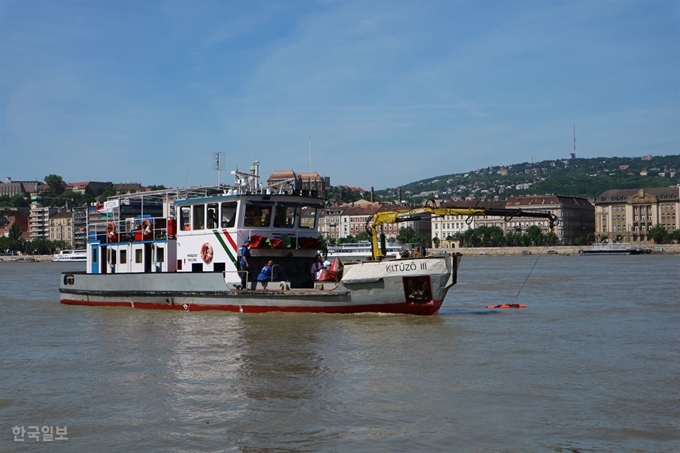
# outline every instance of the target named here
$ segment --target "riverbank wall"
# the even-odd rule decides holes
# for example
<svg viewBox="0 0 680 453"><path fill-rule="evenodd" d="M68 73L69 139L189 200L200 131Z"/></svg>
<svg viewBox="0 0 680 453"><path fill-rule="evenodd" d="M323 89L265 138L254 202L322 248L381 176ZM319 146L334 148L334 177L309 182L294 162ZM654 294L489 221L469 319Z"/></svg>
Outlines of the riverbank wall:
<svg viewBox="0 0 680 453"><path fill-rule="evenodd" d="M486 247L464 248L450 248L428 249L428 254L447 253L459 253L465 256L491 256L534 255L543 255L547 254L556 255L578 255L580 250L585 250L597 248L600 246L542 246L540 247ZM631 245L634 248L650 249L652 254L657 253L680 254L680 244L667 244L653 245Z"/></svg>

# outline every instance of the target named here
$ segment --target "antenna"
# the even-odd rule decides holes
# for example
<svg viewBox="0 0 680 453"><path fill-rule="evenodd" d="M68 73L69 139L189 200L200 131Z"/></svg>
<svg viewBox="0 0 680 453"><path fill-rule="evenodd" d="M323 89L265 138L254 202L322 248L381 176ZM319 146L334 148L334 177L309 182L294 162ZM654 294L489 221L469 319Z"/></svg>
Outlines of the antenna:
<svg viewBox="0 0 680 453"><path fill-rule="evenodd" d="M222 168L221 165L221 157L222 153L221 152L218 152L214 153L214 165L215 169L217 172L217 185L219 188L220 182L220 173Z"/></svg>
<svg viewBox="0 0 680 453"><path fill-rule="evenodd" d="M311 142L311 135L309 138L309 159L309 171L311 175L312 169L312 161Z"/></svg>
<svg viewBox="0 0 680 453"><path fill-rule="evenodd" d="M574 154L574 158L576 155L576 133L575 124L574 122L573 129L573 142Z"/></svg>

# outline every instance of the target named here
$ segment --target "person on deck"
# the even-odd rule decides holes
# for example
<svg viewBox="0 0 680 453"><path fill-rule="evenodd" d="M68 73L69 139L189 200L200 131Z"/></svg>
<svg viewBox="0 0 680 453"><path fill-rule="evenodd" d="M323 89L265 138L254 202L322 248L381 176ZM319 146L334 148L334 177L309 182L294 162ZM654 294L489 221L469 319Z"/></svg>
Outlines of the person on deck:
<svg viewBox="0 0 680 453"><path fill-rule="evenodd" d="M261 283L266 290L268 282L272 280L272 274L274 262L270 259L262 269L257 277L257 281Z"/></svg>
<svg viewBox="0 0 680 453"><path fill-rule="evenodd" d="M323 260L322 256L319 254L317 254L314 261L311 266L310 272L312 276L312 280L316 281L321 271L324 267Z"/></svg>
<svg viewBox="0 0 680 453"><path fill-rule="evenodd" d="M325 261L322 266L321 270L317 273L316 280L319 281L325 281L332 280L331 276L330 275L330 269L331 265L330 261Z"/></svg>
<svg viewBox="0 0 680 453"><path fill-rule="evenodd" d="M249 247L250 249L250 241L246 240L243 244L240 250L240 257L239 261L241 281L241 285L240 289L246 289L250 256L251 258Z"/></svg>

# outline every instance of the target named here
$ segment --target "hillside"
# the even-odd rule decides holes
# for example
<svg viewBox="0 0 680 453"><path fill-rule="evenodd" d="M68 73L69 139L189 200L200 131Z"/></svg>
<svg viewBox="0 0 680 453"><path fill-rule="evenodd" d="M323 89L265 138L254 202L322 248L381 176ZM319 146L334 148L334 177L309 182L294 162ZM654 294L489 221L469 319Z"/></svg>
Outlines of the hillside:
<svg viewBox="0 0 680 453"><path fill-rule="evenodd" d="M464 173L437 176L401 186L402 199L434 198L445 199L461 199L470 198L482 200L504 199L510 195L549 194L584 197L594 197L609 189L664 187L680 185L680 155L656 156L648 156L641 157L616 157L578 158L525 163L479 169ZM376 195L383 198L395 198L397 194L396 187L384 190L376 191Z"/></svg>

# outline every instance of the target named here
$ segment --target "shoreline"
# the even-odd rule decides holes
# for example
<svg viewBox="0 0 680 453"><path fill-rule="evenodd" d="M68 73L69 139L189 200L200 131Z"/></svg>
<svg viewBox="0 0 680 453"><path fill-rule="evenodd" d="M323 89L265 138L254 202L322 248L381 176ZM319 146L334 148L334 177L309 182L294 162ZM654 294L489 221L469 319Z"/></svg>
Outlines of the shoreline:
<svg viewBox="0 0 680 453"><path fill-rule="evenodd" d="M446 253L459 253L465 256L513 256L554 255L561 255L565 256L574 255L579 255L579 250L597 249L603 245L590 245L588 246L562 246L518 247L486 247L464 248L450 248L428 249L427 254L436 254L443 251ZM653 244L647 245L644 244L640 245L630 245L634 248L652 249L652 255L673 254L680 254L680 244ZM654 249L659 247L663 248L663 252L654 252Z"/></svg>
<svg viewBox="0 0 680 453"><path fill-rule="evenodd" d="M594 246L551 246L529 247L487 247L465 248L449 248L427 249L427 255L435 255L442 252L447 253L459 253L465 256L515 256L552 255L561 255L565 256L574 255L579 255L579 250L596 248L601 246ZM51 262L53 255L16 255L14 256L0 256L0 263ZM680 254L680 244L652 244L650 245L635 245L632 247L641 248L648 248L652 250L652 254L658 255L663 254ZM662 247L663 252L654 252L654 248ZM9 261L14 258L19 260Z"/></svg>

